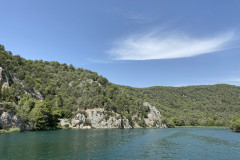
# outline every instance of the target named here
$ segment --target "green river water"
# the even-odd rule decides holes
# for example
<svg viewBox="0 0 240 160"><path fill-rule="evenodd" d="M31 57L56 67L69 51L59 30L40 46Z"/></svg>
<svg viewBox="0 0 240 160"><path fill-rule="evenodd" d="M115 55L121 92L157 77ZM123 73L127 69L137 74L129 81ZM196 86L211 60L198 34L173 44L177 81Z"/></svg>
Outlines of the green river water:
<svg viewBox="0 0 240 160"><path fill-rule="evenodd" d="M168 159L179 160L236 160L240 159L240 134L232 132L230 129L218 128L179 128L169 129L164 129L104 129L82 130L60 130L48 131L28 132L10 133L0 134L0 159L3 160L53 160L62 160L95 159L106 160L110 159L117 160L137 159L162 160L170 160Z"/></svg>

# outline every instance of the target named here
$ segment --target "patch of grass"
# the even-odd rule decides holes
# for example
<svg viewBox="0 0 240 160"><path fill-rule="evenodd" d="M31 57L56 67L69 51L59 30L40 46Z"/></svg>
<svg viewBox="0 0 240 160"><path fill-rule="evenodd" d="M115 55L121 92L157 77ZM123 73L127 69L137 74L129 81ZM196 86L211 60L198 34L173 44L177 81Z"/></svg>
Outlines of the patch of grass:
<svg viewBox="0 0 240 160"><path fill-rule="evenodd" d="M6 133L19 132L21 131L20 128L11 128L8 130L3 130L5 129L0 130L0 133Z"/></svg>

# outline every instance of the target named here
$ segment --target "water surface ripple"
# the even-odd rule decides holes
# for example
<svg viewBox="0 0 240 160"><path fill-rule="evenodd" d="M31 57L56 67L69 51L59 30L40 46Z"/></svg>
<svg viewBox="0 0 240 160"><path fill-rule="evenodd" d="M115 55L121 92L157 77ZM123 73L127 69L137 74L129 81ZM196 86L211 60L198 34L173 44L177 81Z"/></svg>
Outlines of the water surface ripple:
<svg viewBox="0 0 240 160"><path fill-rule="evenodd" d="M0 160L44 160L46 159L51 160L98 159L106 160L111 159L117 160L124 159L136 159L167 160L171 159L188 160L228 160L239 159L240 155L240 134L232 132L228 129L220 128L177 128L173 129L126 129L122 130L118 129L109 129L103 130L99 129L93 130L61 130L51 131L25 132L5 134L0 134Z"/></svg>

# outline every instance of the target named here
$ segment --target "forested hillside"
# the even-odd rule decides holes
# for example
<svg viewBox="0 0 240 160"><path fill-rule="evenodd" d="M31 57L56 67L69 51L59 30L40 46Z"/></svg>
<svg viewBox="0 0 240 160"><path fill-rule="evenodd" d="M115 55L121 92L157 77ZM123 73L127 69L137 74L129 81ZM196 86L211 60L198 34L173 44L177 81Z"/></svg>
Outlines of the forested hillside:
<svg viewBox="0 0 240 160"><path fill-rule="evenodd" d="M222 126L229 125L229 123L233 117L238 117L240 114L240 87L232 85L220 84L215 85L190 86L184 87L153 87L141 89L136 89L140 92L145 95L152 100L152 103L156 105L163 115L169 120L169 119L177 125L193 125L216 126Z"/></svg>
<svg viewBox="0 0 240 160"><path fill-rule="evenodd" d="M164 122L170 126L194 125L223 126L228 125L232 118L240 115L240 87L236 86L223 84L208 86L169 87L161 87L135 88L113 84L103 77L94 72L80 68L76 68L72 65L62 64L52 61L51 62L39 60L37 61L27 60L17 55L12 55L10 51L5 51L4 46L0 45L0 65L1 69L0 84L2 88L0 92L0 102L5 111L13 111L24 120L28 121L34 125L36 129L47 129L56 127L59 118L71 118L75 114L81 110L96 108L103 108L108 111L113 111L126 118L131 122L137 122L139 126L146 127L143 119L147 117L147 113L149 112L149 108L143 105L143 102L149 102L157 107L164 117ZM141 117L137 119L132 117Z"/></svg>
<svg viewBox="0 0 240 160"><path fill-rule="evenodd" d="M91 71L73 67L72 65L61 64L57 62L49 62L40 60L38 61L26 60L17 55L13 56L11 52L5 51L4 46L0 45L0 66L3 70L2 75L7 75L1 79L8 81L4 84L2 84L3 88L0 94L0 102L2 102L5 110L14 110L22 118L32 122L40 129L44 129L55 126L58 118L70 118L79 110L98 108L100 107L110 111L113 111L128 118L131 123L133 114L139 117L145 117L149 109L143 105L144 100L141 95L135 94L117 85L112 84L105 78ZM144 126L144 122L139 122L140 126Z"/></svg>

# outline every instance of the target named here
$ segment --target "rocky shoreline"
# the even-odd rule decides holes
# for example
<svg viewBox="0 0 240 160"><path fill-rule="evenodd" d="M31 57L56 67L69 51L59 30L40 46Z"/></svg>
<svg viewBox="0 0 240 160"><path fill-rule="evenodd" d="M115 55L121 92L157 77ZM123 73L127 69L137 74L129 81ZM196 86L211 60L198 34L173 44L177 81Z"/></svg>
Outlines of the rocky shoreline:
<svg viewBox="0 0 240 160"><path fill-rule="evenodd" d="M127 118L122 116L119 114L112 111L107 111L102 108L89 109L85 110L81 110L77 111L75 116L73 118L69 119L59 119L59 128L63 128L84 129L112 129L117 128L122 129L139 128L143 128L135 121L139 121L143 120L147 127L154 128L166 128L167 126L161 122L162 117L160 113L156 108L156 107L147 102L146 102L142 105L149 107L149 111L148 116L143 119L137 116L133 117L136 120L130 122ZM7 130L17 128L21 131L30 131L35 129L27 122L22 120L12 111L13 112L9 112L3 111L3 110L0 105L0 129Z"/></svg>

